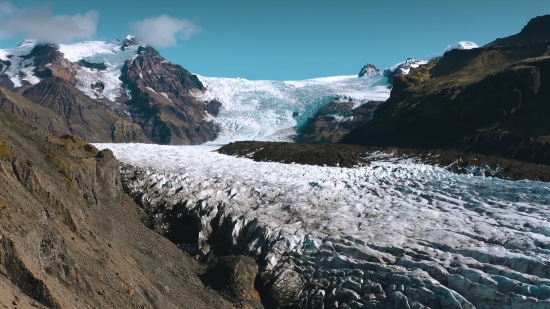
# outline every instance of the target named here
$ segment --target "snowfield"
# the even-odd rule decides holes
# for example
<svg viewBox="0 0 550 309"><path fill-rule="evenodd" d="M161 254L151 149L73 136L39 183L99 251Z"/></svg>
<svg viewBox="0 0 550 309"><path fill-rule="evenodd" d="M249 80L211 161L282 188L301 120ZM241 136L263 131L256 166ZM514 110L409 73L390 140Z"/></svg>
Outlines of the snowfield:
<svg viewBox="0 0 550 309"><path fill-rule="evenodd" d="M227 156L195 147L134 144L96 144L99 149L110 148L123 164L123 183L130 194L140 198L142 205L160 218L168 212L195 219L198 231L196 242L180 245L193 253L206 253L213 247L228 247L231 252L251 255L259 261L265 286L276 299L306 308L473 308L550 308L550 185L542 182L504 180L455 174L438 167L407 162L376 162L367 167L347 168L326 167L260 162Z"/></svg>

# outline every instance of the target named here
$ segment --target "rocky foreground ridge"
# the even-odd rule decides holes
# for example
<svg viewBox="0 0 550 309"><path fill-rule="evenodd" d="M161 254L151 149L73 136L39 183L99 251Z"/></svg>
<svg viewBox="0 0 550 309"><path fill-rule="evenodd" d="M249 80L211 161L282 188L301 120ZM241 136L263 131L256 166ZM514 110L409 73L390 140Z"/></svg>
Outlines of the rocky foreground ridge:
<svg viewBox="0 0 550 309"><path fill-rule="evenodd" d="M350 132L341 142L377 146L391 146L417 148L448 148L499 156L538 163L549 164L550 160L548 139L550 135L548 116L550 112L550 88L548 76L550 69L550 15L536 17L527 24L519 34L503 39L499 39L483 47L466 50L451 49L441 58L412 69L408 75L396 74L393 79L393 88L389 99L378 107L371 121Z"/></svg>
<svg viewBox="0 0 550 309"><path fill-rule="evenodd" d="M99 151L93 146L74 136L54 137L26 125L4 111L0 111L0 308L232 308L231 302L203 286L200 276L207 271L169 241L148 229L146 215L123 191L118 162L109 150Z"/></svg>

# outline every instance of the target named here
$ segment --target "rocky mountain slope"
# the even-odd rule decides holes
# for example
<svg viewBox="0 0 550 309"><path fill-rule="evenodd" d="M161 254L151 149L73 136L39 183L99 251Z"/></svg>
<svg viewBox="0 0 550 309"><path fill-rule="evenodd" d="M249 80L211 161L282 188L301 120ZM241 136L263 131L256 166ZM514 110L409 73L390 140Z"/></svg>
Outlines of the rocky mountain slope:
<svg viewBox="0 0 550 309"><path fill-rule="evenodd" d="M0 111L0 307L9 308L231 308L231 304L211 290L204 288L198 274L206 272L195 260L183 254L176 246L147 228L144 214L123 191L119 170L119 163L109 150L101 151L74 136L57 138L24 124L4 111Z"/></svg>
<svg viewBox="0 0 550 309"><path fill-rule="evenodd" d="M294 141L302 143L333 143L337 142L353 129L362 125L371 120L375 110L382 101L372 101L355 103L352 99L344 98L332 101L320 108L318 112L305 123L298 131Z"/></svg>
<svg viewBox="0 0 550 309"><path fill-rule="evenodd" d="M95 142L153 142L163 144L199 144L216 138L218 128L211 122L213 115L207 113L206 109L216 112L204 102L198 102L192 94L206 90L198 78L179 66L171 63L160 56L158 52L151 47L142 47L137 39L130 36L122 42L116 41L111 43L99 42L85 42L69 45L54 45L42 44L38 45L31 41L24 42L15 49L0 50L0 85L22 94L31 101L52 111L66 124L63 132L76 134L87 140ZM38 114L34 111L26 114L12 109L5 109L14 113L21 119L30 123L36 123L32 116ZM49 118L51 113L42 110L39 112ZM50 132L55 134L59 131L52 128Z"/></svg>
<svg viewBox="0 0 550 309"><path fill-rule="evenodd" d="M155 143L162 144L200 144L213 139L217 136L218 127L210 121L205 120L208 116L206 103L196 100L192 94L197 92L201 92L206 89L197 77L181 67L166 60L152 47L139 47L137 58L126 60L122 69L121 79L124 86L130 90L130 99L126 103L135 122L139 124L148 138ZM217 115L217 110L213 109L212 113Z"/></svg>
<svg viewBox="0 0 550 309"><path fill-rule="evenodd" d="M411 70L408 75L395 74L392 92L389 99L378 107L374 115L373 120L349 133L341 142L382 146L386 145L419 148L451 148L548 164L550 160L548 139L550 135L547 116L550 111L550 85L546 85L550 71L550 41L541 33L550 31L550 15L534 18L520 33L505 40L498 40L485 47L467 50L452 50L445 53L443 57ZM530 44L499 46L499 42L526 42Z"/></svg>

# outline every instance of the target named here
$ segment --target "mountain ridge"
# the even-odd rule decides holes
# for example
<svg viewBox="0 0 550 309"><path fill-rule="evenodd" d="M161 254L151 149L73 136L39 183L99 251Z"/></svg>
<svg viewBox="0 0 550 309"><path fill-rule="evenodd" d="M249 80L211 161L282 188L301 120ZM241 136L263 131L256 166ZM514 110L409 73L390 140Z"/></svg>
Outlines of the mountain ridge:
<svg viewBox="0 0 550 309"><path fill-rule="evenodd" d="M407 75L396 75L392 92L389 99L380 105L371 121L349 133L341 142L377 146L393 146L415 148L448 148L476 152L486 155L494 155L546 164L550 164L550 145L546 142L550 133L545 116L548 108L546 103L550 99L546 77L550 68L550 42L545 40L527 45L487 46L469 50L450 50L440 59L414 69ZM532 39L538 38L536 31ZM543 20L550 20L549 14Z"/></svg>

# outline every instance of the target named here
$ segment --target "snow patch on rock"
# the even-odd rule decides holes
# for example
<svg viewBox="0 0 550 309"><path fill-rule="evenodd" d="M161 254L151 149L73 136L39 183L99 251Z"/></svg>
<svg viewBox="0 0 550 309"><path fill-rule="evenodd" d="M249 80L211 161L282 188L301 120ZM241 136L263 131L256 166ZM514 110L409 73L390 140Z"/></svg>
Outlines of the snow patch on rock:
<svg viewBox="0 0 550 309"><path fill-rule="evenodd" d="M123 50L119 42L108 43L99 41L88 41L67 45L61 44L59 50L63 53L65 58L72 62L77 62L84 60L93 63L105 63L106 70L97 70L84 67L79 67L76 74L77 82L76 86L80 90L93 99L106 98L114 102L116 98L121 96L125 92L122 86L122 81L120 80L121 70L126 60L137 58L137 53L138 45L129 46ZM90 86L99 82L103 82L105 87L102 93L95 92Z"/></svg>

